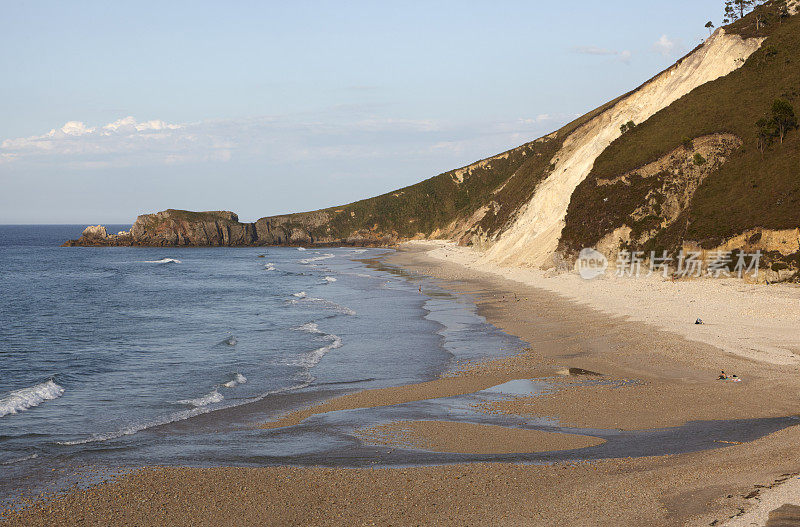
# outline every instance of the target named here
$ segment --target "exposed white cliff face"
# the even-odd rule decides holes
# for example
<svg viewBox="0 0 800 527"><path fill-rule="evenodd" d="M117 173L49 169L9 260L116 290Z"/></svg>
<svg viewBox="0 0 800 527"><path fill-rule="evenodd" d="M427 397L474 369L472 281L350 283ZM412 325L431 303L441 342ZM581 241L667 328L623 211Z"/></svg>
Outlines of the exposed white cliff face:
<svg viewBox="0 0 800 527"><path fill-rule="evenodd" d="M737 35L728 35L720 28L698 50L588 122L567 137L562 148L552 159L555 168L549 177L540 184L530 202L520 210L510 227L498 235L483 257L490 262L510 266L551 267L563 226L570 199L575 189L589 174L598 156L621 134L619 126L629 121L641 123L701 85L726 75L742 66L747 58L760 47L764 39L743 39Z"/></svg>

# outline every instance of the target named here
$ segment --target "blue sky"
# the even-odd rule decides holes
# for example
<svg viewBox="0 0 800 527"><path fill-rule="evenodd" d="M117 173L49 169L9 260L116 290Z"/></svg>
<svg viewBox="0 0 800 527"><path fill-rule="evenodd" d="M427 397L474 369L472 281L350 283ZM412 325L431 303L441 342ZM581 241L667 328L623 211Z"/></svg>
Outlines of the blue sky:
<svg viewBox="0 0 800 527"><path fill-rule="evenodd" d="M722 0L678 0L671 2L590 1L556 2L208 2L200 1L74 2L0 0L0 56L2 116L0 125L0 223L131 223L137 214L170 208L235 210L246 221L272 214L332 206L398 188L532 140L634 87L674 62L708 35L704 23L720 20Z"/></svg>

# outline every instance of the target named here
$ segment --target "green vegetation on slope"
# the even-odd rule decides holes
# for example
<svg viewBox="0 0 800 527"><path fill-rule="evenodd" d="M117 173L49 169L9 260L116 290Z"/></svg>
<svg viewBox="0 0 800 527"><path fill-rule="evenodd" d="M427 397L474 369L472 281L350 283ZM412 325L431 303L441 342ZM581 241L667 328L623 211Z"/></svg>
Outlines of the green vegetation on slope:
<svg viewBox="0 0 800 527"><path fill-rule="evenodd" d="M680 219L655 237L646 249L674 251L683 240L697 241L706 247L714 247L725 239L753 228L788 229L800 226L800 132L790 132L782 144L775 143L760 152L757 121L770 117L775 99L784 99L796 107L800 90L800 15L787 19L763 16L758 32L754 27L754 18L760 10L770 9L768 4L735 23L731 29L746 36L758 33L769 36L760 49L752 55L743 67L727 76L701 86L620 137L598 158L590 175L576 190L570 203L560 248L571 252L594 244L610 231L624 224L634 210L641 205L656 179L636 181L631 185L598 186L597 179L608 179L628 173L660 158L693 138L718 133L734 134L743 140L743 146L733 154L721 168L703 181Z"/></svg>

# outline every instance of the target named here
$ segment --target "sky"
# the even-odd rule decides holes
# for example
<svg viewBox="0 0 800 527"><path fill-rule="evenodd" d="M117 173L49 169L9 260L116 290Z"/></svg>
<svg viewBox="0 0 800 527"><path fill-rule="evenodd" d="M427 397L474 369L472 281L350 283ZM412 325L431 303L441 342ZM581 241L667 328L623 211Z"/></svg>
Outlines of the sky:
<svg viewBox="0 0 800 527"><path fill-rule="evenodd" d="M554 2L520 1L351 2L347 1L97 1L0 0L0 223L132 223L138 214L173 208L196 210L233 210L246 222L274 214L323 208L387 192L534 140L592 109L632 89L665 68L709 36L704 23L721 21L722 0L675 0L669 3L625 0Z"/></svg>

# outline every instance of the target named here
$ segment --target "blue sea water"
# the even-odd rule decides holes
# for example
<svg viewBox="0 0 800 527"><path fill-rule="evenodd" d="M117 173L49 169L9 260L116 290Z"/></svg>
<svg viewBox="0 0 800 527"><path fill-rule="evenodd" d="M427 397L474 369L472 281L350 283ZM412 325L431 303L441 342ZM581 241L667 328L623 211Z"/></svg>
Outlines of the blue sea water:
<svg viewBox="0 0 800 527"><path fill-rule="evenodd" d="M304 455L337 438L306 436L273 440L252 432L252 424L309 400L348 391L431 380L451 368L457 360L505 355L519 351L524 343L485 323L469 298L445 291L425 280L376 263L385 249L209 248L60 248L62 241L79 236L83 226L0 226L0 497L13 491L22 476L52 466L94 462L129 464L161 463L257 465L262 457ZM108 226L113 233L130 226Z"/></svg>

